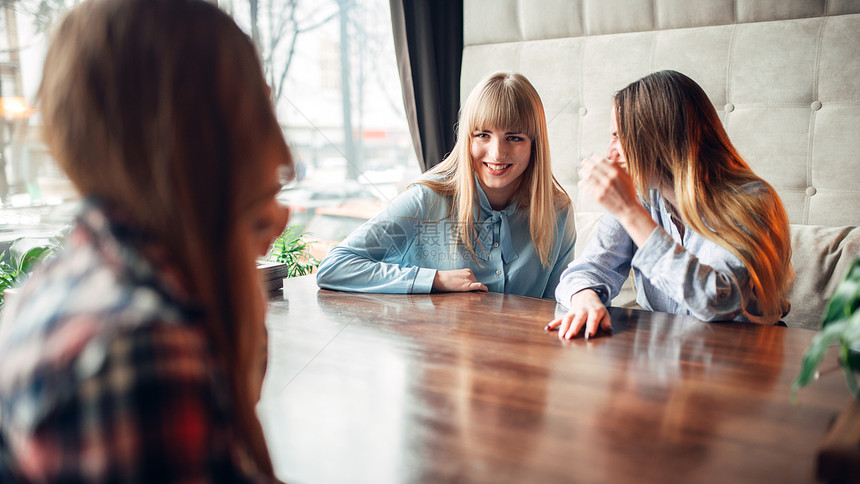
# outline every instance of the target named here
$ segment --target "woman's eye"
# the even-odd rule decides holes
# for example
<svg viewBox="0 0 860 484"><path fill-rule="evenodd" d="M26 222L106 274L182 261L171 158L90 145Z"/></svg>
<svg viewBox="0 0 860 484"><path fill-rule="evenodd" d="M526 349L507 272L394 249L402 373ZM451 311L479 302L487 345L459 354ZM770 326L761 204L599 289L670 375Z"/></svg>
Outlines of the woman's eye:
<svg viewBox="0 0 860 484"><path fill-rule="evenodd" d="M490 136L486 133L480 132L472 134L474 135L472 136L476 138L485 139L489 137Z"/></svg>
<svg viewBox="0 0 860 484"><path fill-rule="evenodd" d="M510 141L517 142L524 141L524 138L519 136L511 136L508 138Z"/></svg>

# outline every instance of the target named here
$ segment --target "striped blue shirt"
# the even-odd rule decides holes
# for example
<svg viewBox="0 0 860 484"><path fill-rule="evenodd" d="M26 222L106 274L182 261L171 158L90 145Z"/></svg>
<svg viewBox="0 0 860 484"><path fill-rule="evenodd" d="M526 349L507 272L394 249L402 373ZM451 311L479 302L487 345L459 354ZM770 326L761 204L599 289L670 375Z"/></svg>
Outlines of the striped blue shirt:
<svg viewBox="0 0 860 484"><path fill-rule="evenodd" d="M615 216L607 214L601 219L595 234L579 257L564 272L556 291L556 298L563 306L568 306L572 295L584 289L594 289L607 306L617 294L632 269L637 295L637 303L646 310L689 315L705 321L730 320L774 324L789 311L790 305L787 299L783 301L783 310L778 314L760 314L748 271L743 263L729 251L686 226L682 235L674 223L659 190L651 190L647 201L643 204L658 225L639 250ZM745 187L755 191L754 183Z"/></svg>

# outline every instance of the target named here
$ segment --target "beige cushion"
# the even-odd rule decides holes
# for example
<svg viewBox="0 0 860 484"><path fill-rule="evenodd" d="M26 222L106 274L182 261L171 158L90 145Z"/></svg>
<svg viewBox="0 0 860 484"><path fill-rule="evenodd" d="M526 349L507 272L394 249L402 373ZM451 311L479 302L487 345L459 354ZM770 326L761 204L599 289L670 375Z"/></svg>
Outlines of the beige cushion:
<svg viewBox="0 0 860 484"><path fill-rule="evenodd" d="M797 276L789 296L792 306L790 313L783 319L788 326L811 328L817 329L827 303L851 262L860 256L860 227L853 226L839 227L810 226L805 225L791 225L792 260Z"/></svg>

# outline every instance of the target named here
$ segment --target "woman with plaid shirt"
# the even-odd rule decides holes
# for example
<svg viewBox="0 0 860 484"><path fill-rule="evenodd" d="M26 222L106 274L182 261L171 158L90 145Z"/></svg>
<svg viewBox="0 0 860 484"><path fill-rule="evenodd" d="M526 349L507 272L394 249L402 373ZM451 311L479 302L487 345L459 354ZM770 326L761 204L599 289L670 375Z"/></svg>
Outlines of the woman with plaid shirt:
<svg viewBox="0 0 860 484"><path fill-rule="evenodd" d="M285 175L290 176L292 161L269 100L262 69L251 42L225 13L203 0L90 0L78 6L59 26L46 58L40 96L48 143L57 161L86 199L62 255L40 268L6 309L0 329L0 481L100 482L275 481L262 429L254 411L262 383L265 299L256 275L255 260L285 226L289 213L274 200Z"/></svg>

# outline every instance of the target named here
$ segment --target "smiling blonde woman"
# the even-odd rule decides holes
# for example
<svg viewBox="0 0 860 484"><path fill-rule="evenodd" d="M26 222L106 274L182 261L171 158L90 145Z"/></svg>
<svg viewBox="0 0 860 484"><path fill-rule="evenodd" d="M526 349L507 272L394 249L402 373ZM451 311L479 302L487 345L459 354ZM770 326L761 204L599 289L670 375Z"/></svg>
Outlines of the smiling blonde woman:
<svg viewBox="0 0 860 484"><path fill-rule="evenodd" d="M544 109L538 93L523 75L512 73L495 73L482 80L472 91L461 111L456 144L451 154L392 202L388 208L358 229L331 251L320 266L317 278L320 287L347 291L393 293L428 293L432 291L486 291L552 298L561 273L573 257L573 247L576 236L572 203L552 174Z"/></svg>

